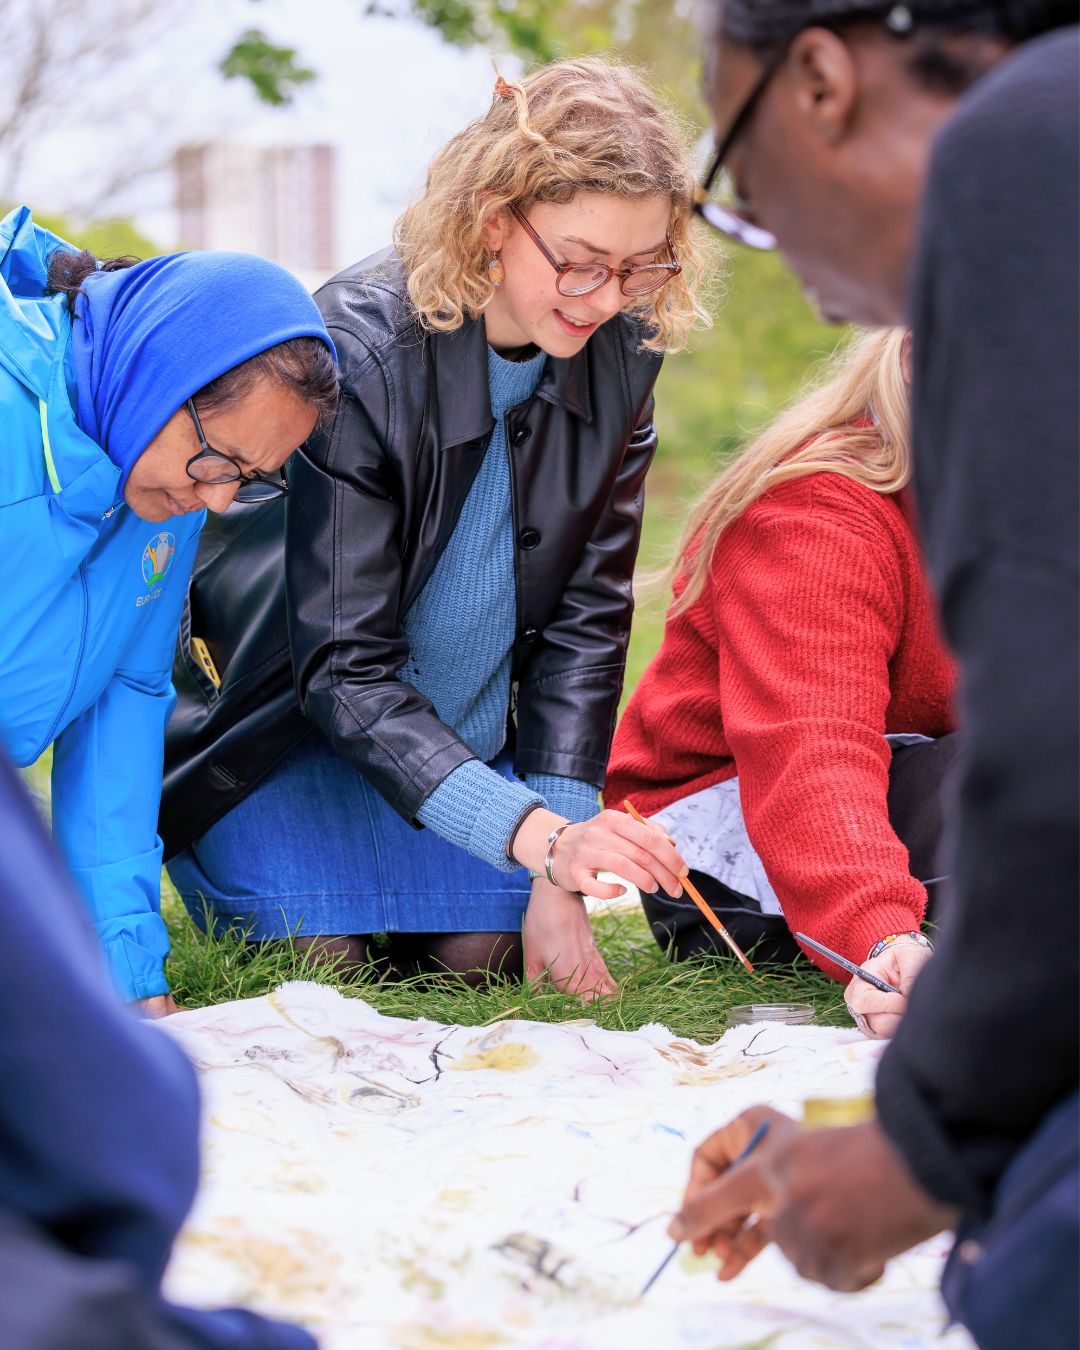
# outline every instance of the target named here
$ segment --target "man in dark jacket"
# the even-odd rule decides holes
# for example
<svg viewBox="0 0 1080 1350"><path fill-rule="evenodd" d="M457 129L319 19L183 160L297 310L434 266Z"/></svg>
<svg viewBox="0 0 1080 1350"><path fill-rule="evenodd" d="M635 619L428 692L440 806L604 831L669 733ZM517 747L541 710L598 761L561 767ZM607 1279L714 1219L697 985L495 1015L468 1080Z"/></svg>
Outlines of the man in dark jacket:
<svg viewBox="0 0 1080 1350"><path fill-rule="evenodd" d="M858 1289L880 1276L885 1260L947 1226L960 1230L944 1285L950 1309L984 1347L1057 1349L1078 1344L1078 1112L1077 547L1078 191L1077 6L1054 0L946 0L893 4L835 0L723 0L715 5L709 76L720 160L734 188L723 213L704 203L702 214L761 247L771 233L828 318L877 324L914 323L913 415L919 508L946 633L962 664L966 759L955 786L951 854L953 904L937 953L925 967L878 1075L876 1122L842 1131L803 1132L778 1114L752 1110L709 1139L696 1153L688 1196L672 1234L717 1251L729 1279L773 1239L804 1274L840 1289ZM772 1122L764 1144L737 1169L729 1165L763 1118Z"/></svg>
<svg viewBox="0 0 1080 1350"><path fill-rule="evenodd" d="M307 1350L315 1344L305 1332L238 1310L198 1312L168 1304L159 1284L175 1237L193 1199L198 1177L198 1098L193 1071L181 1051L162 1031L119 1006L108 984L86 912L16 772L0 754L0 1008L0 1345L11 1350Z"/></svg>

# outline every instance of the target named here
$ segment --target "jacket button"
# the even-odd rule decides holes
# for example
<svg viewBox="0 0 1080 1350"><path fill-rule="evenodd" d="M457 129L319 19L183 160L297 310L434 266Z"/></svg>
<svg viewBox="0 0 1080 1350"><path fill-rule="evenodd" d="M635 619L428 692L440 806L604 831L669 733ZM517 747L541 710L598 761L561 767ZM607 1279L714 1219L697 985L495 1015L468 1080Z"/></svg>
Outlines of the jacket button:
<svg viewBox="0 0 1080 1350"><path fill-rule="evenodd" d="M539 635L538 630L534 627L528 627L521 633L521 641L525 643L531 643L535 641Z"/></svg>
<svg viewBox="0 0 1080 1350"><path fill-rule="evenodd" d="M539 531L534 528L528 527L519 532L519 544L522 549L529 550L533 549L541 542L541 535Z"/></svg>
<svg viewBox="0 0 1080 1350"><path fill-rule="evenodd" d="M512 430L511 439L513 445L518 446L522 445L530 439L532 433L530 427L523 425L518 425Z"/></svg>

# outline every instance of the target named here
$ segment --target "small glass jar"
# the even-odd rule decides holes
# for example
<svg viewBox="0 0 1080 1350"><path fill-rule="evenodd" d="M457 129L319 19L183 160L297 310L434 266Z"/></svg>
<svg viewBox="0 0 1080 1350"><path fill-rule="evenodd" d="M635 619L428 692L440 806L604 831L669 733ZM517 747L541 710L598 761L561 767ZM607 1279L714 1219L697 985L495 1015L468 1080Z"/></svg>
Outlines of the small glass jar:
<svg viewBox="0 0 1080 1350"><path fill-rule="evenodd" d="M813 1022L815 1014L813 1006L808 1004L777 1003L773 1004L750 1004L733 1006L729 1011L727 1017L727 1027L760 1022L775 1022L788 1025L803 1025Z"/></svg>

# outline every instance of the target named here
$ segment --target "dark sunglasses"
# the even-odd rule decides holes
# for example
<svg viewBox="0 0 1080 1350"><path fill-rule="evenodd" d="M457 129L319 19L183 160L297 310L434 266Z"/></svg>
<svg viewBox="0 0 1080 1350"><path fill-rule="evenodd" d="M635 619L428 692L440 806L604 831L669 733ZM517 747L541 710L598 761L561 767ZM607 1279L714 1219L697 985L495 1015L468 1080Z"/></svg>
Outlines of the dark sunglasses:
<svg viewBox="0 0 1080 1350"><path fill-rule="evenodd" d="M583 265L560 262L541 238L518 207L511 203L509 209L557 274L556 288L560 294L569 297L585 295L602 287L613 277L619 277L621 293L629 297L639 297L654 292L682 272L681 265L676 261L665 263L636 264L620 269L598 263ZM674 245L669 233L667 240L668 248L674 260Z"/></svg>
<svg viewBox="0 0 1080 1350"><path fill-rule="evenodd" d="M217 485L236 482L241 484L233 500L245 503L261 502L288 495L289 487L285 469L281 468L279 482L258 473L245 474L236 459L212 447L207 440L193 402L190 398L185 405L194 425L201 450L187 462L186 473L194 481L210 485Z"/></svg>

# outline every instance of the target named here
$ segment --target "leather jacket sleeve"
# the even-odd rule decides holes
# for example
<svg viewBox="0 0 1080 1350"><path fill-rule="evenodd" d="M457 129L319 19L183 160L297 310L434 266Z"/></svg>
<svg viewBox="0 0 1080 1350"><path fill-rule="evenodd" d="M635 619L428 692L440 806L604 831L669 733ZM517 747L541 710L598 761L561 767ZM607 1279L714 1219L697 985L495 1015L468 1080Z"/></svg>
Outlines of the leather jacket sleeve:
<svg viewBox="0 0 1080 1350"><path fill-rule="evenodd" d="M603 786L622 687L633 606L632 577L639 544L644 501L644 479L658 445L653 419L654 399L650 393L627 445L607 504L536 647L519 666L516 719L515 771L519 774L556 774Z"/></svg>
<svg viewBox="0 0 1080 1350"><path fill-rule="evenodd" d="M399 620L404 532L399 505L401 494L394 462L385 450L392 433L391 402L380 354L364 348L352 334L337 334L339 351L347 354L339 410L330 429L313 437L294 461L286 519L286 590L290 642L298 695L303 713L317 724L338 754L353 763L404 818L412 823L422 802L455 767L476 756L439 717L429 700L397 676L409 653Z"/></svg>

